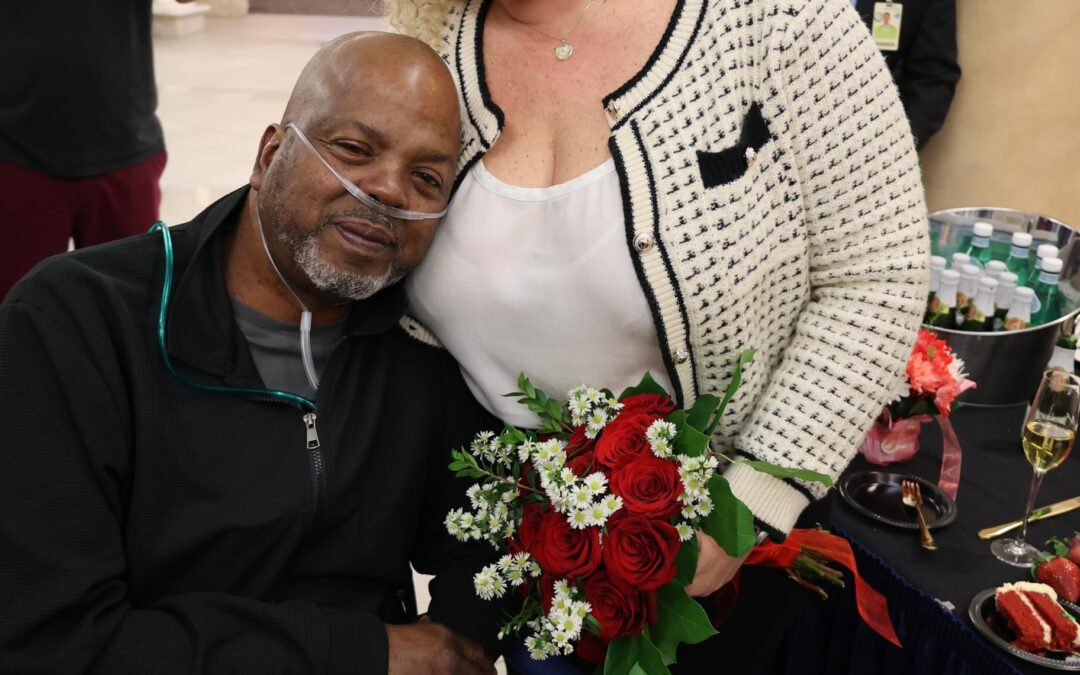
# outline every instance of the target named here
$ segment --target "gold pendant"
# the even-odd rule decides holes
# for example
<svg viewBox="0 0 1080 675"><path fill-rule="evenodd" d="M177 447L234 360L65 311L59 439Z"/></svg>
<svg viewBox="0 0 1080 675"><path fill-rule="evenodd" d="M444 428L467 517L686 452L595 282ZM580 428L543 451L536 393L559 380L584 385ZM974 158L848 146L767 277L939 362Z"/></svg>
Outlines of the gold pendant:
<svg viewBox="0 0 1080 675"><path fill-rule="evenodd" d="M564 40L554 49L555 57L561 61L566 61L572 56L573 50L573 46Z"/></svg>

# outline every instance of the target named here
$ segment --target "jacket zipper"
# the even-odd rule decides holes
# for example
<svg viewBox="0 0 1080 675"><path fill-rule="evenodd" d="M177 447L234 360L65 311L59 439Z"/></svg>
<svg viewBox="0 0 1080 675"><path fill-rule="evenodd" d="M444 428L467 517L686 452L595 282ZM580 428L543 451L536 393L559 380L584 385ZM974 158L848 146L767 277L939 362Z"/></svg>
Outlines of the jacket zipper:
<svg viewBox="0 0 1080 675"><path fill-rule="evenodd" d="M319 510L325 477L324 472L324 462L316 424L317 418L315 412L311 411L303 415L306 433L306 449L310 452L313 474L313 513L317 516Z"/></svg>

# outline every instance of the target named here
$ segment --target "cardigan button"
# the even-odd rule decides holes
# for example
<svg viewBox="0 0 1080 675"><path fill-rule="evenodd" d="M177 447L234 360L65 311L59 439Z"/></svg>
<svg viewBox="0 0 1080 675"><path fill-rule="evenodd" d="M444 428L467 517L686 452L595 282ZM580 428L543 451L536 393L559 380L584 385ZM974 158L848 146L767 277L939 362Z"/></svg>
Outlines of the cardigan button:
<svg viewBox="0 0 1080 675"><path fill-rule="evenodd" d="M748 147L745 152L744 155L746 162L748 168L753 166L756 161L757 157L757 153L755 149L751 147Z"/></svg>
<svg viewBox="0 0 1080 675"><path fill-rule="evenodd" d="M633 242L635 249L639 252L643 252L649 250L653 245L653 239L651 235L644 233L642 233L635 236Z"/></svg>
<svg viewBox="0 0 1080 675"><path fill-rule="evenodd" d="M685 350L680 350L675 353L674 358L674 362L677 364L682 364L689 360L689 353Z"/></svg>

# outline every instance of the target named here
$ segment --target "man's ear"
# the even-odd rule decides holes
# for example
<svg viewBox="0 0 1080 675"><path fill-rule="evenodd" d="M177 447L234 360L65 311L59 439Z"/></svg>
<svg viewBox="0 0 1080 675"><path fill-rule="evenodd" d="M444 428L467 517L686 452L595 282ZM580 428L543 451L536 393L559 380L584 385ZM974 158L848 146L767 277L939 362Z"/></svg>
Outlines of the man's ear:
<svg viewBox="0 0 1080 675"><path fill-rule="evenodd" d="M285 136L286 131L283 126L276 124L271 124L263 132L255 164L249 182L250 186L256 190L261 189L265 173L271 163Z"/></svg>

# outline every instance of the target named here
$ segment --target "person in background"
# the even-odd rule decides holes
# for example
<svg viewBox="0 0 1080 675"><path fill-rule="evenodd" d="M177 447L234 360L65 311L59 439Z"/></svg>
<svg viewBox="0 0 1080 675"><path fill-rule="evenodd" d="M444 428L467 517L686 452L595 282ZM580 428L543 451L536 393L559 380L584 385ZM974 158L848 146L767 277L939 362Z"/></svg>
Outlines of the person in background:
<svg viewBox="0 0 1080 675"><path fill-rule="evenodd" d="M424 256L451 189L460 134L456 92L444 64L423 42L393 34L355 34L340 37L319 51L302 72L281 121L264 130L249 185L224 197L186 224L53 257L18 282L0 308L0 597L0 672L136 674L299 673L308 674L493 675L501 607L476 598L471 577L498 555L485 542L459 543L444 530L446 512L467 503L467 486L447 469L449 453L495 422L470 395L452 358L408 336L398 325L406 302L400 279ZM433 577L428 615L417 621L410 566Z"/></svg>
<svg viewBox="0 0 1080 675"><path fill-rule="evenodd" d="M552 395L586 382L620 391L650 371L682 407L704 394L723 394L742 350L758 350L713 441L738 456L839 476L904 372L925 304L928 260L926 213L915 145L885 62L847 0L395 0L387 3L392 26L432 44L452 69L463 99L463 144L455 195L428 257L407 282L411 313L459 362L472 392L496 416L521 427L536 423L509 397L520 371ZM680 652L680 671L754 674L772 654L794 616L803 591L780 571L750 568L743 573L737 605L718 636ZM826 492L820 485L774 478L735 463L725 472L733 493L751 509L761 532L782 540L793 527L828 523ZM700 533L701 556L688 594L707 597L730 580L742 564Z"/></svg>
<svg viewBox="0 0 1080 675"><path fill-rule="evenodd" d="M881 2L877 0L852 0L879 47L896 84L919 149L944 125L961 73L958 61L956 7L956 0L904 0L900 2Z"/></svg>
<svg viewBox="0 0 1080 675"><path fill-rule="evenodd" d="M45 257L66 251L72 238L76 247L88 246L144 232L157 219L161 196L159 180L166 163L162 130L155 113L157 102L151 34L151 0L102 1L92 0L60 4L27 0L14 0L0 4L0 123L0 302L15 282Z"/></svg>

